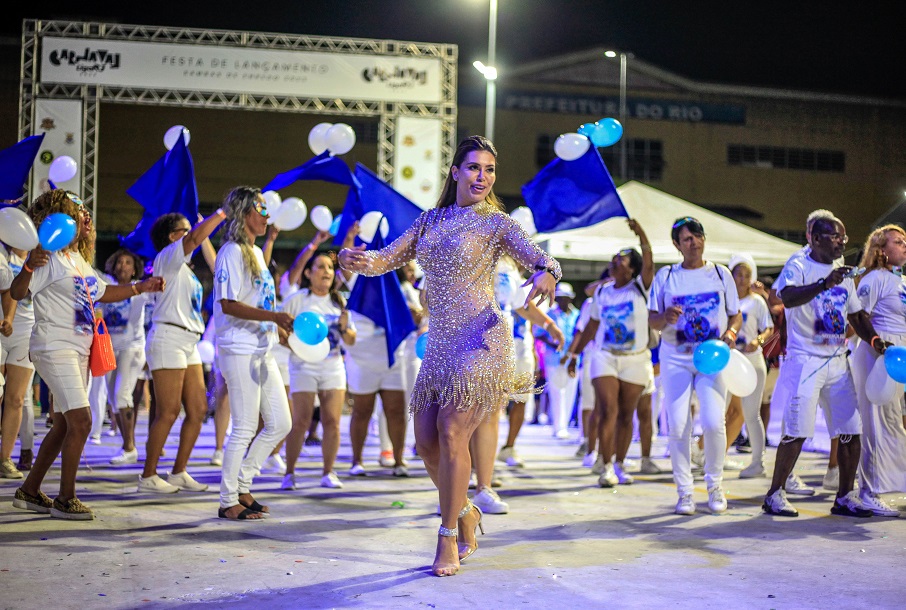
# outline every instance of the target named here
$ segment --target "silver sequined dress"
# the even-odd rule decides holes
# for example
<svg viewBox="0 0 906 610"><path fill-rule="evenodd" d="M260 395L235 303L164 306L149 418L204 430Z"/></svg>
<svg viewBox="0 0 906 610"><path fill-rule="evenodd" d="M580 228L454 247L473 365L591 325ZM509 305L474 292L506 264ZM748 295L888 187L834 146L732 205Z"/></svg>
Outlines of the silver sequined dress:
<svg viewBox="0 0 906 610"><path fill-rule="evenodd" d="M537 264L551 269L558 281L560 277L560 265L536 245L515 220L486 202L467 207L451 206L433 209L423 213L403 235L384 249L364 253L370 258L369 268L362 275L379 275L397 268L414 258L426 273L429 316L429 333L425 356L412 393L410 408L415 413L436 404L441 408L452 407L460 411L475 411L476 415L484 415L505 405L512 396L532 391L535 382L530 374L517 379L512 332L495 298L494 287L496 265L502 254L508 254L523 267L533 270Z"/></svg>

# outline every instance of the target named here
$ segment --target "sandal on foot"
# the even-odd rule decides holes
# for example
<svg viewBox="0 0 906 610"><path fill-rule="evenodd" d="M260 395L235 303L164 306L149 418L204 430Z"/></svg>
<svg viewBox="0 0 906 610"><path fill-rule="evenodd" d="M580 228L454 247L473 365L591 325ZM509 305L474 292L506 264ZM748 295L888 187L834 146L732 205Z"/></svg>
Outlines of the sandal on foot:
<svg viewBox="0 0 906 610"><path fill-rule="evenodd" d="M224 508L222 507L218 509L218 517L223 519L234 520L245 520L258 521L264 519L251 519L250 516L257 514L263 514L256 511L246 508L235 517L231 517L227 516L227 510L233 507Z"/></svg>
<svg viewBox="0 0 906 610"><path fill-rule="evenodd" d="M453 565L439 566L435 563L432 567L432 572L435 576L442 577L455 575L458 571L460 567L459 565ZM441 537L453 537L454 539L458 537L458 528L452 528L452 529L440 526L437 534ZM450 572L446 572L449 570L453 570Z"/></svg>
<svg viewBox="0 0 906 610"><path fill-rule="evenodd" d="M254 512L260 513L266 517L270 515L269 511L265 509L264 505L260 504L257 500L252 500L251 504L244 504L240 498L239 503L246 508Z"/></svg>
<svg viewBox="0 0 906 610"><path fill-rule="evenodd" d="M478 511L478 520L474 528L474 537L476 538L476 542L475 546L468 549L464 554L460 554L459 558L461 562L471 556L478 549L477 540L477 534L479 530L483 536L484 534L484 530L482 522L483 513L481 509L469 500L458 516L458 522L468 515L473 509Z"/></svg>

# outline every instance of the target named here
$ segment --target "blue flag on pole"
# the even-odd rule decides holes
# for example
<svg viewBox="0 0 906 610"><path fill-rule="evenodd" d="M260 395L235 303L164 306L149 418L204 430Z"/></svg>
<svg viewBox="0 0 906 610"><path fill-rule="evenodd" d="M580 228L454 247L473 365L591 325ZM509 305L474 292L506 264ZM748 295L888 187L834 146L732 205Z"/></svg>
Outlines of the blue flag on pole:
<svg viewBox="0 0 906 610"><path fill-rule="evenodd" d="M399 280L395 272L389 272L377 277L358 276L349 298L347 306L349 310L354 311L370 319L375 325L384 328L388 355L388 365L392 367L395 361L394 353L407 336L416 329L409 307L402 292ZM379 230L367 250L376 250L384 247L384 240Z"/></svg>
<svg viewBox="0 0 906 610"><path fill-rule="evenodd" d="M16 144L0 152L0 200L13 201L22 197L25 191L24 187L45 134L27 137Z"/></svg>
<svg viewBox="0 0 906 610"><path fill-rule="evenodd" d="M367 212L378 211L384 215L389 225L389 231L386 239L388 244L405 232L424 211L363 165L356 164L355 177L361 186L350 189L344 206L342 220L335 239L335 244L341 244L351 225Z"/></svg>
<svg viewBox="0 0 906 610"><path fill-rule="evenodd" d="M332 156L326 151L296 168L277 175L269 183L263 187L261 191L278 190L284 188L300 180L319 180L356 187L360 187L357 180L343 160L337 157Z"/></svg>
<svg viewBox="0 0 906 610"><path fill-rule="evenodd" d="M612 180L595 146L591 146L585 155L573 161L567 161L557 158L546 166L529 182L522 187L522 193L527 205L533 213L535 225L539 232L551 232L590 226L612 217L629 217Z"/></svg>

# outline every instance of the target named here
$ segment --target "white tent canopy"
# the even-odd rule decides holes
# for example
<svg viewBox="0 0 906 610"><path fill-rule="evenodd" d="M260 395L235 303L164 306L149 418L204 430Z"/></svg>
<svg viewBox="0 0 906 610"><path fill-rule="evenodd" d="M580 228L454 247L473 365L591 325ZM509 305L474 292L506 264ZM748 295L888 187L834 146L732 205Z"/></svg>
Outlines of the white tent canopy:
<svg viewBox="0 0 906 610"><path fill-rule="evenodd" d="M706 232L705 259L726 264L734 253L748 253L759 267L780 267L802 246L775 237L639 182L630 181L617 189L629 215L640 223L649 238L656 263L671 263L681 261L681 256L672 243L670 232L674 219L690 216L700 220ZM609 261L621 248L638 246L638 238L629 230L625 218L612 218L591 226L535 236L536 241L554 257L590 261Z"/></svg>

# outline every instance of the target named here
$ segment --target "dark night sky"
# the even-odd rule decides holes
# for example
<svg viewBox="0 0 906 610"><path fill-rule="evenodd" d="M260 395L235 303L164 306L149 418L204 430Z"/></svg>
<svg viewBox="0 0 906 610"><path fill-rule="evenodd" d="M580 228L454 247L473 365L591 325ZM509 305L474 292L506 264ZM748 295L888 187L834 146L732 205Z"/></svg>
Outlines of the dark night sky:
<svg viewBox="0 0 906 610"><path fill-rule="evenodd" d="M906 99L906 73L900 63L906 55L903 28L906 24L906 2L847 2L797 0L778 2L598 0L499 0L498 65L502 69L528 61L603 45L633 52L637 57L681 75L700 80ZM4 12L3 35L20 36L22 18L85 19L139 24L268 31L329 36L343 36L457 43L463 66L485 57L487 44L488 0L382 0L199 2L119 2L39 2L27 8L17 4ZM460 72L464 83L473 82L472 70Z"/></svg>

